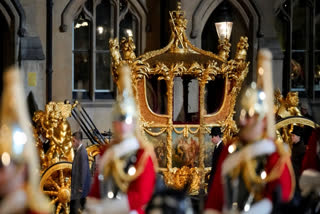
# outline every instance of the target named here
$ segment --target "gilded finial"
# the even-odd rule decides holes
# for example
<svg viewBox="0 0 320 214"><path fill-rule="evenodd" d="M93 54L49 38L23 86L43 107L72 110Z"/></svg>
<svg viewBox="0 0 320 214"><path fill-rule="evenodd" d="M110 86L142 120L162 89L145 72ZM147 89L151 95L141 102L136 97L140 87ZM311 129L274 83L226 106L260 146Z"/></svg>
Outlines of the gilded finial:
<svg viewBox="0 0 320 214"><path fill-rule="evenodd" d="M123 37L121 40L120 45L123 55L124 60L128 60L131 61L135 59L136 57L134 50L135 52L136 47L133 40L132 36L130 36L127 38Z"/></svg>
<svg viewBox="0 0 320 214"><path fill-rule="evenodd" d="M174 42L172 48L171 46L171 51L174 52L186 52L187 45L185 35L185 31L187 27L187 21L185 18L185 12L181 10L181 2L178 2L177 5L177 10L170 12L169 11L170 17L170 24L172 33L171 37L173 38Z"/></svg>
<svg viewBox="0 0 320 214"><path fill-rule="evenodd" d="M225 60L227 60L229 57L230 50L231 44L227 38L221 40L219 40L219 44L218 47L219 53L218 55Z"/></svg>
<svg viewBox="0 0 320 214"><path fill-rule="evenodd" d="M181 2L177 2L177 10L180 11L181 11Z"/></svg>

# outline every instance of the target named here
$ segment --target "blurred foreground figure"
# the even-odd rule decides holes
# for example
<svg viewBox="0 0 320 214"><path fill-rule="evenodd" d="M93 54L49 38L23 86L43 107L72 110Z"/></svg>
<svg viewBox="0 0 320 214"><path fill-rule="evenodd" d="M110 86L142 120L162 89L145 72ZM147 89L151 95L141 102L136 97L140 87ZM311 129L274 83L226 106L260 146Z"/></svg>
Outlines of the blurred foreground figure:
<svg viewBox="0 0 320 214"><path fill-rule="evenodd" d="M3 74L4 86L1 103L0 134L0 214L33 214L52 213L48 202L40 191L39 184L39 170L38 172L39 163L37 159L39 156L36 151L30 128L31 126L26 107L24 93L19 71L11 69Z"/></svg>
<svg viewBox="0 0 320 214"><path fill-rule="evenodd" d="M218 165L218 169L208 196L205 213L255 213L259 214L280 213L279 208L281 204L289 201L292 197L295 184L293 172L290 159L290 154L285 149L281 143L275 141L274 119L273 108L273 93L271 70L271 53L266 50L259 52L258 65L257 83L252 83L242 96L241 101L242 108L240 114L239 123L240 127L239 140L230 143L222 152Z"/></svg>
<svg viewBox="0 0 320 214"><path fill-rule="evenodd" d="M191 200L185 193L170 189L166 189L165 191L158 192L154 194L151 200L146 209L146 213L149 214L194 214L194 212L192 206Z"/></svg>
<svg viewBox="0 0 320 214"><path fill-rule="evenodd" d="M94 183L87 199L86 213L106 213L110 214L119 213L144 213L144 208L151 198L155 184L155 179L156 157L152 146L143 142L139 136L139 128L137 124L137 111L131 90L130 73L130 69L126 66L120 67L120 80L121 92L118 96L112 112L113 120L114 141L109 145L105 149L98 163L98 171L95 176Z"/></svg>
<svg viewBox="0 0 320 214"><path fill-rule="evenodd" d="M320 128L316 128L313 132L308 143L307 149L304 158L302 166L302 173L300 178L299 185L301 192L303 198L302 205L304 209L304 213L312 214L316 214L320 213Z"/></svg>

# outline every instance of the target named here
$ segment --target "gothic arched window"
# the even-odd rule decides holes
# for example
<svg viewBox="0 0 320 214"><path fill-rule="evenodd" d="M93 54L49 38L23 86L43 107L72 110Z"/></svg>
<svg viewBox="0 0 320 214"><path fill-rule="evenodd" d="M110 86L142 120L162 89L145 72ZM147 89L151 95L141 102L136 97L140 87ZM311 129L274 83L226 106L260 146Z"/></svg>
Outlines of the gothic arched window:
<svg viewBox="0 0 320 214"><path fill-rule="evenodd" d="M109 47L109 39L117 37L121 39L122 37L132 35L137 44L141 41L140 23L136 11L131 6L129 1L123 0L118 1L104 0L97 1L93 0L87 0L80 8L78 15L74 21L73 28L73 48L72 52L73 56L73 85L72 90L74 99L87 99L93 101L97 99L109 99L114 98L114 86L111 71L111 57ZM140 46L136 44L137 52L140 53Z"/></svg>
<svg viewBox="0 0 320 214"><path fill-rule="evenodd" d="M285 0L279 7L277 11L277 18L276 27L278 31L284 54L285 55L284 60L283 72L284 76L283 88L285 93L289 91L298 91L300 97L307 97L313 100L320 97L320 2L317 0Z"/></svg>

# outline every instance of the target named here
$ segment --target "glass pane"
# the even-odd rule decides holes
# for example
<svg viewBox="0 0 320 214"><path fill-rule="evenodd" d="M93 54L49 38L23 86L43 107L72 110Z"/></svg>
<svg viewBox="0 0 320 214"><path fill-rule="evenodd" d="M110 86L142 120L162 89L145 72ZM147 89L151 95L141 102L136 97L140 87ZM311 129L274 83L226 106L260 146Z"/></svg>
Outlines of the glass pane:
<svg viewBox="0 0 320 214"><path fill-rule="evenodd" d="M176 123L192 123L194 124L199 122L199 85L198 80L187 76L181 77L175 77L174 81L173 104L173 121Z"/></svg>
<svg viewBox="0 0 320 214"><path fill-rule="evenodd" d="M207 112L207 114L211 114L216 112L219 111L220 108L223 103L224 98L225 94L225 80L223 77L219 76L217 76L215 80L209 81L206 85L205 104L205 108Z"/></svg>
<svg viewBox="0 0 320 214"><path fill-rule="evenodd" d="M114 26L112 25L113 21L112 22L114 15L114 8L110 3L109 1L104 0L97 6L96 11L96 49L99 50L107 50L108 48L109 43L109 39L114 37Z"/></svg>
<svg viewBox="0 0 320 214"><path fill-rule="evenodd" d="M86 52L76 52L73 54L74 58L74 68L73 72L74 84L74 89L82 89L89 90L90 69L90 61L89 54Z"/></svg>
<svg viewBox="0 0 320 214"><path fill-rule="evenodd" d="M146 80L146 95L148 103L149 106L152 111L158 114L167 114L167 86L165 80L158 80L158 76L153 76L147 79Z"/></svg>
<svg viewBox="0 0 320 214"><path fill-rule="evenodd" d="M318 0L317 0L315 4L316 4L316 10L315 14L316 12L315 21L315 27L316 35L315 33L316 37L315 35L316 42L316 46L315 48L319 50L320 50L320 1Z"/></svg>
<svg viewBox="0 0 320 214"><path fill-rule="evenodd" d="M292 54L292 58L291 65L292 66L290 74L291 82L291 89L300 89L300 90L305 88L305 52L297 52Z"/></svg>
<svg viewBox="0 0 320 214"><path fill-rule="evenodd" d="M304 4L295 3L293 10L293 14L292 35L292 49L297 50L307 49L306 48L306 44L307 40L306 37L307 25L306 12L306 8L304 5Z"/></svg>
<svg viewBox="0 0 320 214"><path fill-rule="evenodd" d="M95 98L98 99L115 99L115 93L113 92L95 92Z"/></svg>
<svg viewBox="0 0 320 214"><path fill-rule="evenodd" d="M135 16L129 12L128 12L125 17L120 23L120 38L124 37L133 36L134 41L138 40L137 39L137 20Z"/></svg>
<svg viewBox="0 0 320 214"><path fill-rule="evenodd" d="M88 50L90 46L90 27L91 25L89 21L81 17L75 21L74 24L74 50Z"/></svg>
<svg viewBox="0 0 320 214"><path fill-rule="evenodd" d="M109 53L97 53L96 56L96 89L101 90L110 90L111 88L111 79L110 66L110 62L111 58Z"/></svg>
<svg viewBox="0 0 320 214"><path fill-rule="evenodd" d="M288 22L285 15L284 14L280 12L276 17L275 22L275 27L278 37L281 47L281 48L284 52L288 46L288 38L289 40L288 33L289 24Z"/></svg>
<svg viewBox="0 0 320 214"><path fill-rule="evenodd" d="M72 94L72 98L78 100L85 100L83 99L89 100L90 98L90 96L89 91L81 92L83 91L73 91Z"/></svg>

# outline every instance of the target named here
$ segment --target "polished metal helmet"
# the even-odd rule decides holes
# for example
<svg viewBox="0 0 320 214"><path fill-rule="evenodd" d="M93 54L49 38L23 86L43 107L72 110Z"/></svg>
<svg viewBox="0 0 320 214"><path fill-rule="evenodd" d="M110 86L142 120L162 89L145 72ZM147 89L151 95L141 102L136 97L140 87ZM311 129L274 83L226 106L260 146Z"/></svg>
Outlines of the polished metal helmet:
<svg viewBox="0 0 320 214"><path fill-rule="evenodd" d="M10 164L11 160L17 164L23 163L30 158L34 159L38 155L32 151L30 151L34 145L34 141L30 129L31 125L26 107L24 93L22 88L23 86L21 83L19 71L12 69L6 72L5 72L3 77L4 86L1 105L0 124L0 148L1 164L5 166ZM36 155L35 157L29 157L32 155Z"/></svg>
<svg viewBox="0 0 320 214"><path fill-rule="evenodd" d="M258 114L258 119L262 119L267 117L267 136L271 138L275 138L275 122L273 109L274 103L272 72L272 55L270 51L265 49L263 49L258 52L258 59L257 63L258 67L257 74L257 82L252 82L248 88L244 92L241 98L241 102L240 121L247 117L251 117Z"/></svg>
<svg viewBox="0 0 320 214"><path fill-rule="evenodd" d="M122 121L128 124L132 123L136 120L137 116L137 109L135 101L133 96L131 80L131 71L129 66L127 65L123 65L118 68L119 72L119 78L117 83L119 92L116 102L114 105L112 113L113 119L113 121Z"/></svg>

